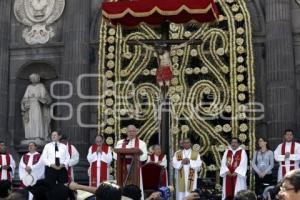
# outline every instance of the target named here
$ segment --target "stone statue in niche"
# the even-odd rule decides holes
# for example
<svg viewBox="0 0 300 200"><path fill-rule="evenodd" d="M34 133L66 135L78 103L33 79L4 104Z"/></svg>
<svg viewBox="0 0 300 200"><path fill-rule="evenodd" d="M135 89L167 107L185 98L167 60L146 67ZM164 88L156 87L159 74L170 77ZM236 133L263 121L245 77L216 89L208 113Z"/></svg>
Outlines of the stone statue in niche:
<svg viewBox="0 0 300 200"><path fill-rule="evenodd" d="M22 35L26 42L31 45L36 44L44 44L48 42L55 34L52 27L50 25L60 18L63 12L65 5L65 0L16 0L14 6L14 13L17 20L24 25L27 26L23 31Z"/></svg>
<svg viewBox="0 0 300 200"><path fill-rule="evenodd" d="M31 84L27 86L26 91L23 98L21 103L21 107L25 132L25 140L45 140L50 133L50 124L51 120L49 107L51 103L51 98L44 85L44 84L40 83L40 78L39 74L31 74L29 77Z"/></svg>

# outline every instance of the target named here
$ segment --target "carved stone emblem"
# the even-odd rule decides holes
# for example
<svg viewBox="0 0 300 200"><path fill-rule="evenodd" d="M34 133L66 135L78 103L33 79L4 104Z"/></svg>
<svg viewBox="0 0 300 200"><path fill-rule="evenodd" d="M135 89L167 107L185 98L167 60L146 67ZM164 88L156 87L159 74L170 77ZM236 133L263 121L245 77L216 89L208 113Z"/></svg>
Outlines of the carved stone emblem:
<svg viewBox="0 0 300 200"><path fill-rule="evenodd" d="M14 6L14 13L17 20L21 23L27 26L23 31L22 35L26 42L31 45L36 44L44 44L48 42L55 34L52 27L50 25L56 21L62 15L65 5L65 0L16 0Z"/></svg>

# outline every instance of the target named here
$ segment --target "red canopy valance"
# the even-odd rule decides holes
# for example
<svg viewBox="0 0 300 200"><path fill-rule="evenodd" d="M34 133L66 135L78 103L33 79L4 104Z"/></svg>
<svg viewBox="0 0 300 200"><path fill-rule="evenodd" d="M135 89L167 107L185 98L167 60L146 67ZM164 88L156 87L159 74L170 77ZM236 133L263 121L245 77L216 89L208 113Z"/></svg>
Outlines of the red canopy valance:
<svg viewBox="0 0 300 200"><path fill-rule="evenodd" d="M123 1L111 2L106 1L102 3L102 8L103 16L108 19L114 24L120 23L121 25L130 26L135 26L142 22L147 23L151 25L158 25L167 20L177 23L184 23L193 20L200 22L208 22L217 20L219 15L218 7L213 0L121 0Z"/></svg>

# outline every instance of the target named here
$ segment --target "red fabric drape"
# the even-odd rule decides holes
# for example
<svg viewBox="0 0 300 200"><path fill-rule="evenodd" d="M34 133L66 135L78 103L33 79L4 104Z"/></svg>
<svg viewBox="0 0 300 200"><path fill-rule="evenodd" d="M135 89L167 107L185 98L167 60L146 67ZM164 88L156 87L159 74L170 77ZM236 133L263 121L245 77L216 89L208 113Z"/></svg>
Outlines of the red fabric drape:
<svg viewBox="0 0 300 200"><path fill-rule="evenodd" d="M195 0L165 0L161 1L155 0L126 0L128 1L108 2L107 1L102 3L102 12L104 17L108 19L114 24L120 23L121 25L130 26L135 26L142 22L147 23L151 25L158 25L167 20L177 23L184 23L193 20L200 22L209 22L217 20L219 15L219 11L217 6L213 0L207 0L203 1Z"/></svg>

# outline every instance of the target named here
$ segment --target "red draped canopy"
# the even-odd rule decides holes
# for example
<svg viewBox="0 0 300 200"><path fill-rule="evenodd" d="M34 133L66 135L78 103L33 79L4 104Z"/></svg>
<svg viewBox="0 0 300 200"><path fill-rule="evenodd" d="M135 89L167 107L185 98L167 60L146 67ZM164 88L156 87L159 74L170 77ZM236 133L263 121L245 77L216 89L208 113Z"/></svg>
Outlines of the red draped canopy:
<svg viewBox="0 0 300 200"><path fill-rule="evenodd" d="M142 22L147 23L151 25L158 25L167 20L172 22L179 23L184 23L193 20L200 22L209 22L217 20L219 15L219 11L217 6L214 0L121 0L123 1L110 2L106 1L102 3L102 8L103 16L108 19L114 24L120 23L121 25L128 26L135 26Z"/></svg>

